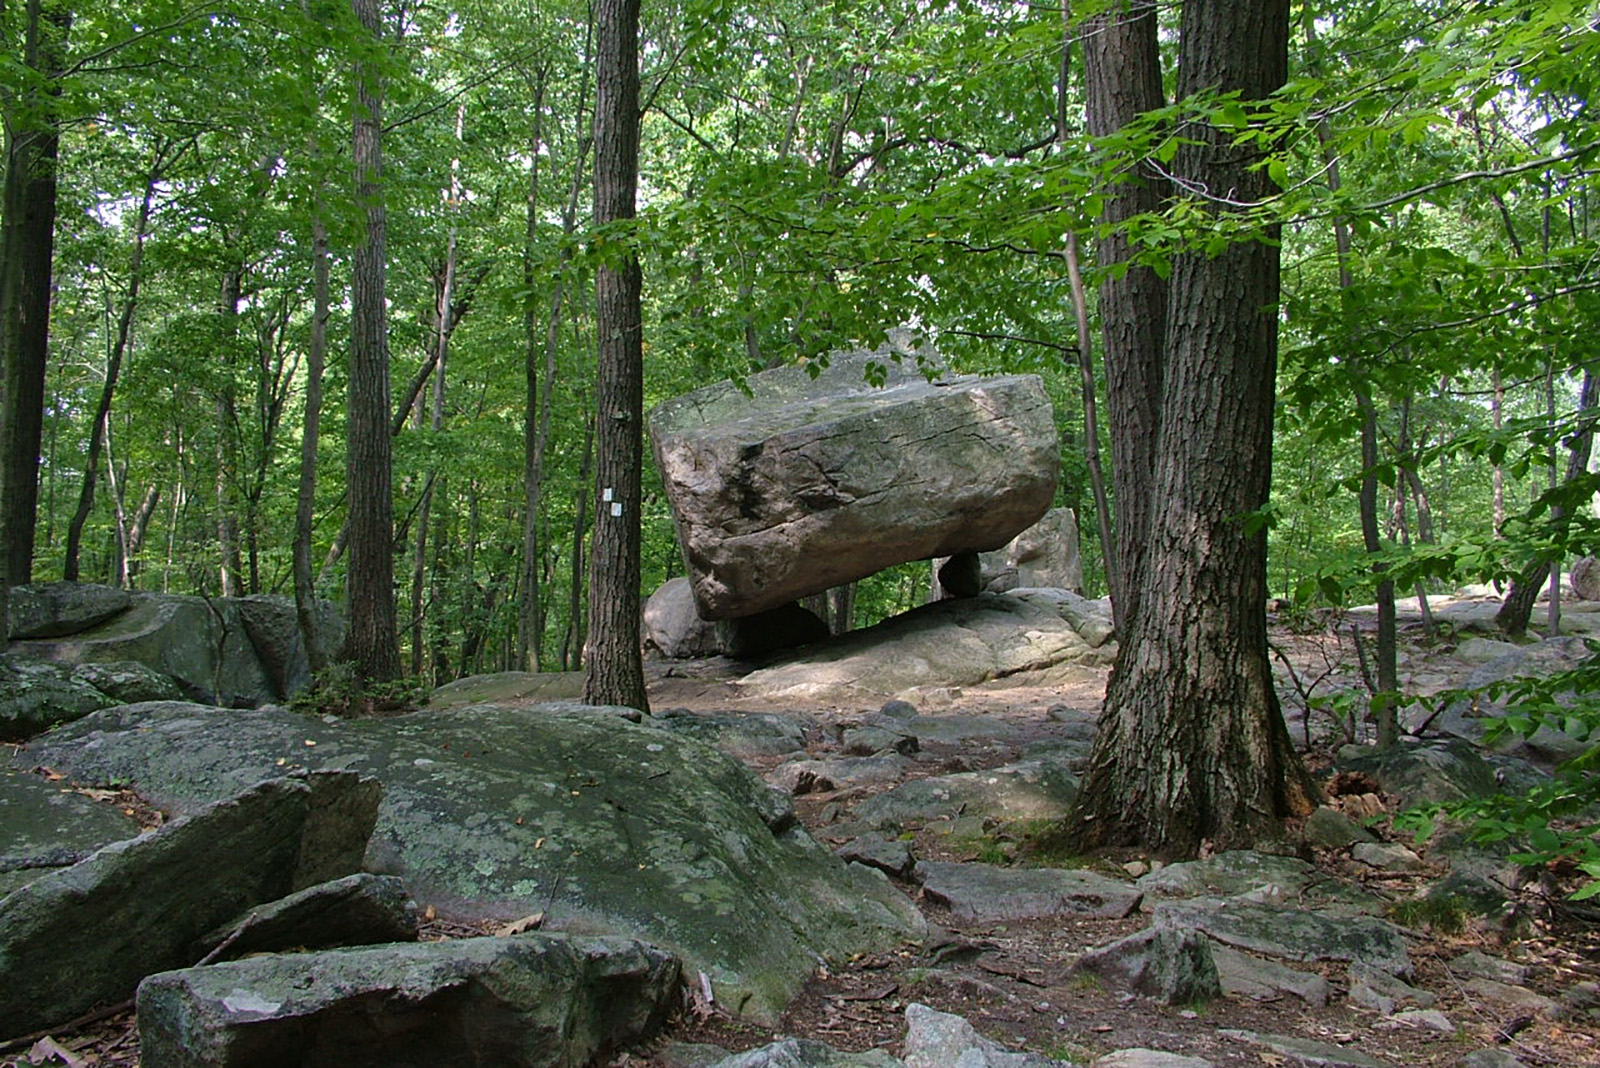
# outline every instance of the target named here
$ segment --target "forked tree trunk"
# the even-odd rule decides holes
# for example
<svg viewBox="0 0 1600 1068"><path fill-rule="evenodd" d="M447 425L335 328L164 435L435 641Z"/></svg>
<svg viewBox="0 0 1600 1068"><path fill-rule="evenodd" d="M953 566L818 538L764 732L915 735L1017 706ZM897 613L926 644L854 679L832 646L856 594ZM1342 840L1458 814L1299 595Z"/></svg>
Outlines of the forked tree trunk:
<svg viewBox="0 0 1600 1068"><path fill-rule="evenodd" d="M597 508L591 554L589 658L583 696L585 703L618 705L647 710L640 644L640 517L643 446L641 270L637 257L631 250L599 268L596 277L596 317L598 350L596 451ZM597 0L595 7L597 51L595 142L595 224L600 227L634 218L639 141L638 0Z"/></svg>
<svg viewBox="0 0 1600 1068"><path fill-rule="evenodd" d="M1219 255L1180 254L1173 264L1166 322L1166 360L1147 544L1140 567L1128 573L1135 611L1122 618L1123 637L1091 761L1076 803L1061 829L1066 842L1080 848L1138 845L1161 855L1193 856L1202 849L1243 846L1280 833L1283 818L1309 812L1317 790L1295 754L1279 711L1266 644L1266 534L1264 525L1244 522L1267 501L1277 347L1278 253L1274 233L1259 242L1235 243ZM1281 86L1287 74L1287 0L1189 0L1182 8L1180 96L1212 87L1257 100ZM1196 126L1175 159L1176 172L1195 189L1229 191L1230 200L1258 201L1270 191L1259 154L1234 147L1231 133ZM1122 78L1122 71L1102 65L1099 77ZM1111 396L1130 385L1124 376L1113 380ZM1122 424L1119 437L1142 428Z"/></svg>

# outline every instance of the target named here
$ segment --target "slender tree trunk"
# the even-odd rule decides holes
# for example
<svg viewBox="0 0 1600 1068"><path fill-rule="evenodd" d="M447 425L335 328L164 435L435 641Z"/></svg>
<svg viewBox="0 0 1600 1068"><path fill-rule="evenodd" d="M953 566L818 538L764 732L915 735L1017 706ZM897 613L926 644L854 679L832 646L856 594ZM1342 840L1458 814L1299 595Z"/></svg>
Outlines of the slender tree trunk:
<svg viewBox="0 0 1600 1068"><path fill-rule="evenodd" d="M449 346L452 329L452 307L458 247L456 232L453 227L448 236L446 258L436 297L435 318L436 367L430 409L429 426L436 436L442 432ZM429 527L438 474L437 467L428 472L419 509L412 578L411 674L421 676L424 664L424 593L426 581ZM457 134L460 138L460 126L458 118Z"/></svg>
<svg viewBox="0 0 1600 1068"><path fill-rule="evenodd" d="M1157 212L1168 193L1166 182L1135 160L1107 193L1103 219L1109 230L1099 247L1099 266L1106 272L1099 295L1107 384L1107 411L1111 440L1113 487L1117 510L1115 539L1104 550L1115 563L1106 570L1122 580L1121 601L1112 604L1119 634L1138 610L1152 504L1152 489L1158 446L1166 348L1168 283L1149 267L1135 265L1120 273L1110 269L1134 259L1135 250L1122 225L1136 215ZM1146 0L1133 0L1086 21L1083 36L1087 130L1095 138L1114 134L1142 114L1165 106L1157 31L1157 4Z"/></svg>
<svg viewBox="0 0 1600 1068"><path fill-rule="evenodd" d="M1346 352L1343 364L1361 421L1360 438L1362 477L1357 497L1364 550L1374 557L1383 550L1378 507L1378 413L1363 360L1353 348ZM1376 654L1378 691L1386 696L1377 705L1377 745L1384 749L1398 741L1398 720L1392 694L1398 690L1397 616L1394 584L1383 563L1373 563L1377 624ZM1347 318L1353 321L1357 315L1348 298L1354 287L1351 232L1348 221L1340 215L1333 220L1340 295ZM1317 133L1324 155L1328 186L1335 195L1342 189L1340 163L1332 148L1327 121L1318 122ZM1315 22L1308 13L1305 28L1308 40L1316 41Z"/></svg>
<svg viewBox="0 0 1600 1068"><path fill-rule="evenodd" d="M1129 572L1135 611L1122 617L1125 628L1088 772L1061 835L1077 848L1138 844L1159 854L1193 856L1205 847L1232 848L1281 834L1281 820L1310 811L1316 789L1292 748L1274 690L1266 643L1266 533L1263 525L1246 523L1268 500L1277 343L1278 255L1275 233L1260 241L1235 243L1216 256L1185 252L1175 258L1166 310L1166 351L1148 543L1141 568ZM1286 0L1190 0L1182 7L1180 97L1211 88L1260 100L1284 83L1287 64L1288 6ZM1255 202L1271 191L1258 149L1236 146L1231 132L1195 125L1175 158L1175 171L1194 189L1229 190L1231 198ZM1123 71L1103 66L1090 78L1125 80ZM1108 87L1091 84L1091 99Z"/></svg>
<svg viewBox="0 0 1600 1068"><path fill-rule="evenodd" d="M587 644L587 630L583 616L585 563L587 556L584 547L588 524L589 480L593 462L594 446L594 426L592 417L585 422L585 438L579 479L573 529L567 628L563 637L562 662L564 670L573 671L582 668Z"/></svg>
<svg viewBox="0 0 1600 1068"><path fill-rule="evenodd" d="M130 255L127 293L118 318L115 337L108 355L104 382L93 422L78 505L69 523L63 572L64 581L75 582L79 577L82 533L93 507L100 456L122 363L128 348L142 280L143 253L156 186L159 181L165 147L157 147L148 175L136 219L132 250Z"/></svg>
<svg viewBox="0 0 1600 1068"><path fill-rule="evenodd" d="M1112 533L1112 520L1101 456L1093 349L1087 297L1083 278L1078 233L1069 230L1065 252L1075 323L1081 399L1084 411L1085 459L1090 478L1107 587L1113 606L1125 603L1123 581ZM1069 113L1069 93L1073 31L1070 0L1061 0L1063 35L1057 91L1056 133L1058 143L1066 146L1072 135Z"/></svg>
<svg viewBox="0 0 1600 1068"><path fill-rule="evenodd" d="M239 306L242 299L243 267L236 267L225 272L220 287L218 311L221 318L226 366L214 406L217 431L216 460L217 537L219 554L219 584L221 597L232 597L242 592L240 585L243 568L239 547L239 531L237 505L239 428L233 382L234 364L231 343L237 335Z"/></svg>
<svg viewBox="0 0 1600 1068"><path fill-rule="evenodd" d="M125 565L118 583L123 589L133 589L142 569L140 558L150 521L159 502L161 493L159 485L151 484L147 488L139 506L135 511L133 521L129 527Z"/></svg>
<svg viewBox="0 0 1600 1068"><path fill-rule="evenodd" d="M357 199L364 209L365 229L352 257L352 334L348 396L347 487L350 560L347 568L348 628L344 654L363 678L382 682L400 676L394 582L389 368L386 302L386 226L382 166L382 87L373 62L358 57L355 72L357 98L352 136L357 175ZM354 12L370 39L357 46L368 55L382 47L382 26L376 0L352 0Z"/></svg>
<svg viewBox="0 0 1600 1068"><path fill-rule="evenodd" d="M326 358L326 341L331 302L329 241L319 196L313 213L312 230L313 260L313 310L307 356L305 405L292 558L296 618L312 675L320 675L326 667L311 559L314 522L323 381Z"/></svg>
<svg viewBox="0 0 1600 1068"><path fill-rule="evenodd" d="M6 595L9 586L31 582L38 495L38 467L42 435L57 194L59 74L63 69L72 16L66 4L48 0L27 0L25 38L20 64L37 80L4 115L5 151L4 184L0 194L0 648L4 648Z"/></svg>
<svg viewBox="0 0 1600 1068"><path fill-rule="evenodd" d="M544 325L541 346L537 320L530 300L524 322L526 339L525 374L527 389L524 417L524 492L522 569L520 582L524 591L519 607L516 660L528 671L540 670L545 622L540 580L542 549L540 543L543 470L551 426L552 404L561 326L565 309L571 259L569 243L564 246ZM562 220L563 237L570 238L576 229L578 207L592 138L580 132ZM535 288L531 254L536 232L538 170L536 166L531 170L526 239L528 252L524 266L525 283L530 292ZM579 99L574 122L581 132L587 110L588 75L580 81ZM587 60L591 41L586 37L585 56ZM544 387L540 390L541 362Z"/></svg>
<svg viewBox="0 0 1600 1068"><path fill-rule="evenodd" d="M1497 538L1502 537L1506 516L1504 486L1504 472L1502 464L1494 463L1491 474L1493 535ZM1500 368L1497 362L1492 372L1491 416L1493 429L1499 431L1503 425L1504 390Z"/></svg>
<svg viewBox="0 0 1600 1068"><path fill-rule="evenodd" d="M596 444L597 512L591 555L589 662L583 697L586 703L618 705L647 710L640 644L640 517L643 447L641 270L636 254L629 248L615 262L603 263L596 273L596 312L598 351ZM640 118L637 40L640 0L596 0L595 9L597 51L595 138L595 225L602 228L633 219L635 213Z"/></svg>
<svg viewBox="0 0 1600 1068"><path fill-rule="evenodd" d="M1535 559L1515 578L1505 600L1495 618L1496 625L1506 634L1516 636L1525 633L1539 592L1550 575L1552 563L1549 559ZM1571 482L1584 476L1589 464L1596 422L1600 420L1596 405L1600 400L1600 383L1597 379L1595 366L1585 368L1578 401L1578 430L1570 439L1569 453L1564 475L1566 481ZM1566 509L1555 504L1550 510L1551 525L1563 529L1571 522Z"/></svg>

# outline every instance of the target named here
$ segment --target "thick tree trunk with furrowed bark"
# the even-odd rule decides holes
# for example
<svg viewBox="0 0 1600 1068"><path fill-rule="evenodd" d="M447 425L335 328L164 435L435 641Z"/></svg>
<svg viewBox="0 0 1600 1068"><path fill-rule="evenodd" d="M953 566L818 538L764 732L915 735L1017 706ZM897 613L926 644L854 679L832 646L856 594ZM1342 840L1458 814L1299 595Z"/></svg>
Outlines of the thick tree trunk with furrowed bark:
<svg viewBox="0 0 1600 1068"><path fill-rule="evenodd" d="M1279 833L1282 819L1309 811L1316 791L1292 747L1274 691L1266 641L1266 532L1263 524L1247 522L1268 500L1277 342L1278 254L1274 234L1262 240L1235 243L1220 255L1182 254L1174 261L1166 307L1165 341L1146 536L1127 584L1137 587L1133 612L1120 616L1121 653L1110 683L1095 749L1074 809L1060 829L1066 841L1081 848L1136 845L1162 855L1193 856L1203 848L1239 847ZM1215 87L1257 100L1281 86L1287 74L1287 0L1188 0L1182 11L1180 96ZM1185 188L1223 193L1231 200L1256 201L1271 191L1257 151L1235 146L1230 132L1195 126L1174 162ZM1113 377L1109 392L1152 388L1148 376ZM1124 421L1113 429L1118 439L1150 429ZM1152 305L1137 303L1117 314L1152 315ZM1096 78L1121 77L1120 71L1102 66ZM1137 410L1125 396L1122 411Z"/></svg>

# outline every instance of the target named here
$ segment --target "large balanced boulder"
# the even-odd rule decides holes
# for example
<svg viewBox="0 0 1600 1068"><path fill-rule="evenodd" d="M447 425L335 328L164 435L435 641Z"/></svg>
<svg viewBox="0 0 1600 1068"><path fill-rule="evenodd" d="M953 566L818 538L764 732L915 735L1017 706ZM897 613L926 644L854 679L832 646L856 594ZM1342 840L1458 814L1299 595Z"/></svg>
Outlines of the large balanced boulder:
<svg viewBox="0 0 1600 1068"><path fill-rule="evenodd" d="M128 998L145 975L195 962L195 946L214 927L226 923L247 908L358 870L377 807L376 784L346 772L268 780L143 836L112 843L72 866L48 872L0 900L0 1034L22 1034L64 1023L101 1002Z"/></svg>
<svg viewBox="0 0 1600 1068"><path fill-rule="evenodd" d="M628 940L525 935L270 956L153 975L138 988L141 1061L152 1068L275 1068L289 1064L313 1068L479 1068L564 1068L591 1063L613 1048L645 1039L663 1024L678 996L678 963L663 951Z"/></svg>
<svg viewBox="0 0 1600 1068"><path fill-rule="evenodd" d="M1059 458L1052 406L1038 376L945 376L935 382L881 354L836 355L825 369L791 367L755 374L741 385L721 383L661 404L650 415L650 432L702 617L723 620L754 614L904 562L999 548L1046 513L1055 492ZM882 386L867 382L869 368L887 376Z"/></svg>
<svg viewBox="0 0 1600 1068"><path fill-rule="evenodd" d="M719 1005L773 1019L815 968L817 959L891 945L922 930L916 908L879 874L842 862L800 828L788 802L737 761L690 737L622 718L628 710L557 704L516 707L478 705L378 719L324 720L270 708L229 712L186 704L150 704L108 709L40 738L18 758L88 780L125 779L158 800L185 808L224 795L283 766L350 768L383 780L383 803L367 857L367 868L401 875L419 901L449 915L517 920L541 912L545 929L621 934L661 944L708 977Z"/></svg>

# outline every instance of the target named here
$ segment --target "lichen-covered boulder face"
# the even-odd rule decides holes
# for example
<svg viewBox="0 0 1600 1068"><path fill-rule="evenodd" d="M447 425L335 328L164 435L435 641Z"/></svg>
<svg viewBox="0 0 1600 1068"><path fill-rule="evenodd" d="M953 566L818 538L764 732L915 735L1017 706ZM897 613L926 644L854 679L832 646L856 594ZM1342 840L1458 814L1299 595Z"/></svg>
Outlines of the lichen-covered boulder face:
<svg viewBox="0 0 1600 1068"><path fill-rule="evenodd" d="M622 934L662 944L709 978L719 1003L757 1018L774 1019L822 958L889 945L920 933L922 923L912 904L879 874L841 862L797 825L787 801L734 760L689 737L623 719L624 710L557 704L518 708L476 705L386 719L327 721L272 709L228 712L172 702L110 709L40 738L16 760L55 767L79 780L125 779L159 800L184 808L294 766L356 769L383 782L383 802L367 860L368 868L402 875L419 900L448 914L517 918L543 912L545 929Z"/></svg>
<svg viewBox="0 0 1600 1068"><path fill-rule="evenodd" d="M129 997L145 974L191 963L191 945L208 931L246 909L314 884L351 874L359 865L377 807L376 784L345 773L270 779L141 836L111 843L73 865L43 874L0 899L0 1034L21 1034L61 1025L101 1002Z"/></svg>
<svg viewBox="0 0 1600 1068"><path fill-rule="evenodd" d="M650 431L702 617L721 620L750 615L908 561L1000 548L1046 513L1054 494L1060 457L1051 404L1038 376L946 376L933 383L884 354L838 355L815 377L803 366L754 374L741 386L725 382L664 402L650 414ZM869 365L888 375L881 387L867 382Z"/></svg>
<svg viewBox="0 0 1600 1068"><path fill-rule="evenodd" d="M251 706L284 699L310 682L309 658L303 646L292 602L282 597L215 598L128 592L74 583L52 583L28 587L21 614L32 623L12 635L12 656L71 666L134 662L170 679L187 697L228 706ZM342 620L330 602L319 602L319 640L326 658L338 646L343 634Z"/></svg>
<svg viewBox="0 0 1600 1068"><path fill-rule="evenodd" d="M437 1068L559 1068L596 1063L613 1048L649 1038L665 1021L678 999L678 963L659 949L627 940L526 935L268 956L153 975L138 988L142 1062L152 1068L279 1068L285 1064L314 1068L402 1068L416 1064Z"/></svg>
<svg viewBox="0 0 1600 1068"><path fill-rule="evenodd" d="M132 596L128 591L98 584L61 582L28 584L12 587L8 600L8 633L12 639L48 638L69 635L93 627L126 611L132 603Z"/></svg>
<svg viewBox="0 0 1600 1068"><path fill-rule="evenodd" d="M14 742L24 740L59 724L72 721L90 713L117 703L113 698L61 665L31 661L21 658L0 657L0 741Z"/></svg>

